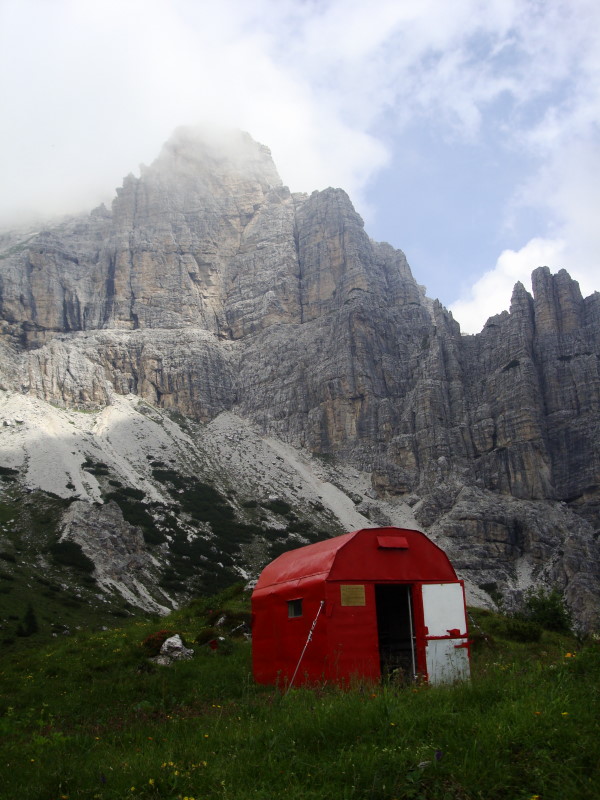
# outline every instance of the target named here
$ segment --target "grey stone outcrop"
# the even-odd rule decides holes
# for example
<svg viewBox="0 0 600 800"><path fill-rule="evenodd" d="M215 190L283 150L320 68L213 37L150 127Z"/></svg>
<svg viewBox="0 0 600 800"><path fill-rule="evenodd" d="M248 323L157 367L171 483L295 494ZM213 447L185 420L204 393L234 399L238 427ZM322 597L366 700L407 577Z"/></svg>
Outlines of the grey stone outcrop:
<svg viewBox="0 0 600 800"><path fill-rule="evenodd" d="M159 655L149 660L161 666L169 666L176 661L185 660L190 660L194 653L193 649L185 647L179 634L175 634L164 641L161 647Z"/></svg>

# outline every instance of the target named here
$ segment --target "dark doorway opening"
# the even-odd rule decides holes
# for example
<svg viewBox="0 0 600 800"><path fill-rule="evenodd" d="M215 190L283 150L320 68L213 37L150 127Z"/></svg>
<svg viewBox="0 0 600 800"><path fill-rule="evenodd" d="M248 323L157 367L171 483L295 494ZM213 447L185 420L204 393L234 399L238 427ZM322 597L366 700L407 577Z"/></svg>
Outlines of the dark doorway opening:
<svg viewBox="0 0 600 800"><path fill-rule="evenodd" d="M381 584L375 586L377 619L381 673L383 678L390 678L402 682L411 682L415 675L415 663L411 593L411 585L401 584Z"/></svg>

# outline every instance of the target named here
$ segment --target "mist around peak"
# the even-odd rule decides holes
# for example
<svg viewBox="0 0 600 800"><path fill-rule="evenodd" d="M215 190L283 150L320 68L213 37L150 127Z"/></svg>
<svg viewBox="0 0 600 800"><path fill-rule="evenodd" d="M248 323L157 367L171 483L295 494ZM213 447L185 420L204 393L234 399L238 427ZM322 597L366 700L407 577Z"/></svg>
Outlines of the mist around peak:
<svg viewBox="0 0 600 800"><path fill-rule="evenodd" d="M210 172L218 175L224 173L242 178L250 178L274 186L280 186L282 182L272 158L269 148L255 141L247 132L237 129L208 124L177 127L163 146L158 157L152 163L150 169L142 164L140 169L143 176L153 169L162 173L183 174L193 178L195 174Z"/></svg>

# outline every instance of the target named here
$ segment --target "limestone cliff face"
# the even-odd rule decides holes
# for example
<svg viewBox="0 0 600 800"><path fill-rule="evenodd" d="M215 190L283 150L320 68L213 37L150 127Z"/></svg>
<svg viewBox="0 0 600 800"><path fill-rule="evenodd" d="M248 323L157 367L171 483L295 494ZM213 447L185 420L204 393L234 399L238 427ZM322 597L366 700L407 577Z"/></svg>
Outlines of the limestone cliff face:
<svg viewBox="0 0 600 800"><path fill-rule="evenodd" d="M245 134L212 135L181 128L165 146L158 159L137 178L128 176L112 205L38 233L4 239L0 262L1 388L31 393L51 402L78 407L106 405L113 394L136 394L150 403L205 422L230 409L259 425L264 431L316 453L335 455L371 473L374 493L409 503L420 525L446 539L451 554L484 585L507 587L518 568L565 587L581 618L588 618L599 591L598 531L600 527L600 294L583 299L576 284L563 269L555 275L542 266L533 272L533 295L517 283L509 311L491 318L478 336L462 336L457 322L415 282L403 253L369 238L347 195L340 188L294 196L282 185L268 151Z"/></svg>
<svg viewBox="0 0 600 800"><path fill-rule="evenodd" d="M219 334L240 316L234 308L248 299L245 290L252 284L255 295L265 288L252 282L251 263L257 259L257 249L269 252L284 238L283 251L270 261L278 271L295 252L293 236L293 202L288 191L282 187L268 150L241 133L233 133L218 140L181 128L165 146L159 158L137 179L130 174L118 191L110 212L100 207L89 217L69 221L16 246L3 265L2 316L7 322L22 326L27 342L38 344L46 340L48 332L101 329L179 328L191 325ZM276 296L287 291L282 272L283 286L269 286ZM225 319L224 303L230 297L232 309Z"/></svg>
<svg viewBox="0 0 600 800"><path fill-rule="evenodd" d="M566 501L592 513L600 498L599 375L600 334L598 329L600 298L598 292L584 301L577 285L563 269L554 277L546 267L533 272L533 300L519 284L515 289L510 314L492 318L477 339L477 357L488 359L485 374L479 369L472 387L480 399L479 407L488 406L490 414L477 429L479 433L475 454L475 475L491 488L523 498L548 498Z"/></svg>

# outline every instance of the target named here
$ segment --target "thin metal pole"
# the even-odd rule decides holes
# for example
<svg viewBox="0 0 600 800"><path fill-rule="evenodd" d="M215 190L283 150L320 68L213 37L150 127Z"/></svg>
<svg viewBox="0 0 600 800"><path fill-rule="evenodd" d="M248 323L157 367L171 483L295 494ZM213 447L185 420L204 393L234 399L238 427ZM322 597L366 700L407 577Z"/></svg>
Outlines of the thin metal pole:
<svg viewBox="0 0 600 800"><path fill-rule="evenodd" d="M319 616L325 604L325 600L322 600L316 615L310 629L306 642L302 651L294 672L291 680L288 686L284 696L288 693L292 686L296 677L299 667L309 643L312 639L312 636Z"/></svg>
<svg viewBox="0 0 600 800"><path fill-rule="evenodd" d="M416 679L416 667L414 647L413 619L412 612L411 587L407 584L408 601L409 619L410 633L411 651L412 665L413 675L413 679Z"/></svg>

